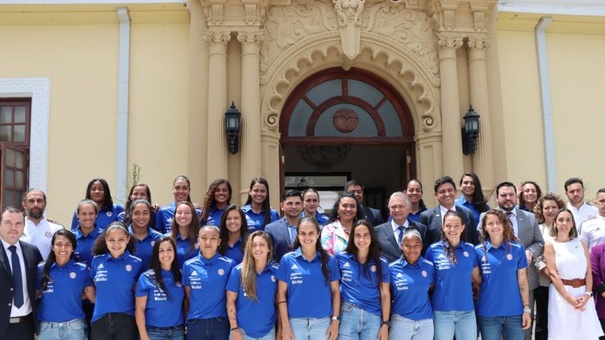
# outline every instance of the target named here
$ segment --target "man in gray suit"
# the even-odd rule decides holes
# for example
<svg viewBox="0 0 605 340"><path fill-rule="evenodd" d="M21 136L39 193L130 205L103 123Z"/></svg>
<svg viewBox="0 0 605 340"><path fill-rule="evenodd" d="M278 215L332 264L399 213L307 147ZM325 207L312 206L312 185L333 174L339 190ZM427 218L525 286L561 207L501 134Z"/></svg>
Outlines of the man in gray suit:
<svg viewBox="0 0 605 340"><path fill-rule="evenodd" d="M303 208L303 201L301 192L293 189L289 189L282 193L280 208L284 212L284 217L276 221L269 224L265 227L265 231L271 236L275 250L274 259L279 262L283 256L285 254L291 251L291 246L296 236L296 228L301 218L300 214Z"/></svg>
<svg viewBox="0 0 605 340"><path fill-rule="evenodd" d="M533 264L533 259L542 254L544 245L544 241L537 222L533 213L524 211L516 207L517 197L517 191L515 185L510 182L503 182L497 185L496 189L498 208L507 215L513 227L515 235L524 246L526 250L526 254L528 265L528 270L529 300L531 311L530 315L534 315L534 289L539 286L538 276L538 272ZM531 326L525 333L525 340L531 340ZM479 220L483 220L483 213Z"/></svg>
<svg viewBox="0 0 605 340"><path fill-rule="evenodd" d="M401 257L402 253L401 246L401 242L403 235L407 229L415 229L419 231L423 239L425 238L427 227L419 223L416 223L407 219L410 212L411 203L406 195L402 192L395 192L390 197L388 205L389 212L392 219L385 223L375 227L375 232L381 252L381 255L387 259L389 263ZM423 245L423 254L426 249L429 245Z"/></svg>

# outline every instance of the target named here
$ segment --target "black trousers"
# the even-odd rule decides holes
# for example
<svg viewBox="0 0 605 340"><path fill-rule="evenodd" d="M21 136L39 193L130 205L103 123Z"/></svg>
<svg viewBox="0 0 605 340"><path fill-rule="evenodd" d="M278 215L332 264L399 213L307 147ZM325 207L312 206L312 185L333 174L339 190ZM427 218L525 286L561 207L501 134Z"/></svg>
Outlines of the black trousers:
<svg viewBox="0 0 605 340"><path fill-rule="evenodd" d="M92 322L91 328L91 339L94 340L138 340L138 332L134 316L123 313L108 313L96 321Z"/></svg>
<svg viewBox="0 0 605 340"><path fill-rule="evenodd" d="M8 331L7 335L7 339L30 340L34 340L35 324L31 313L25 317L23 321L18 323L9 323Z"/></svg>

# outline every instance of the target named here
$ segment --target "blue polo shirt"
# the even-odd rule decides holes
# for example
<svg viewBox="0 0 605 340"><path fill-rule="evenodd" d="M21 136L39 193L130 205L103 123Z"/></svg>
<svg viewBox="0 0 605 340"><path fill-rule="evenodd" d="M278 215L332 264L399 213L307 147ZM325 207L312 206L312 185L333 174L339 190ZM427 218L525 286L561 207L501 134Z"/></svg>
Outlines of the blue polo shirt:
<svg viewBox="0 0 605 340"><path fill-rule="evenodd" d="M140 276L138 283L137 281L135 296L138 297L146 296L147 300L145 310L145 322L146 326L157 327L172 327L184 324L184 312L183 307L184 295L184 289L181 282L175 282L172 272L161 270L162 279L167 291L162 290L155 280L155 274L153 270L148 270Z"/></svg>
<svg viewBox="0 0 605 340"><path fill-rule="evenodd" d="M478 262L482 276L482 280L479 297L477 303L477 314L481 316L517 316L523 314L523 303L519 288L517 276L517 271L528 266L524 246L520 243L515 241L507 243L503 243L497 248L493 247L489 241L485 241L487 255L482 245L476 245L476 251Z"/></svg>
<svg viewBox="0 0 605 340"><path fill-rule="evenodd" d="M432 263L420 257L414 265L410 265L405 259L401 258L396 260L389 265L390 272L391 294L392 301L391 313L396 314L415 321L434 318L431 305L428 294L430 287L434 282L434 268Z"/></svg>
<svg viewBox="0 0 605 340"><path fill-rule="evenodd" d="M320 226L322 226L322 227L327 224L330 223L329 218L325 215L321 213L317 212L316 213L315 218ZM303 218L306 217L305 214L304 210L302 211L300 215L302 219Z"/></svg>
<svg viewBox="0 0 605 340"><path fill-rule="evenodd" d="M120 220L118 218L120 213L124 212L124 208L120 205L114 204L113 207L105 207L98 212L98 215L95 221L95 226L100 227L98 228L104 229L112 222ZM75 229L79 224L79 220L77 215L75 210L72 218L71 229Z"/></svg>
<svg viewBox="0 0 605 340"><path fill-rule="evenodd" d="M142 265L143 270L148 270L151 259L153 247L155 241L162 237L162 234L153 229L148 227L148 232L144 239L140 240L134 236L133 229L132 225L127 228L129 232L135 240L136 247L136 251L134 255L141 259Z"/></svg>
<svg viewBox="0 0 605 340"><path fill-rule="evenodd" d="M475 223L475 227L479 225L481 212L479 212L476 208L474 204L470 203L466 200L464 196L459 196L455 201L455 205L462 206L470 210L473 214L474 219ZM491 208L486 203L486 207L488 211Z"/></svg>
<svg viewBox="0 0 605 340"><path fill-rule="evenodd" d="M91 275L96 287L96 302L92 318L92 322L96 321L106 314L112 312L125 313L130 315L134 315L134 292L133 288L141 272L141 259L132 255L127 249L119 258L115 259L108 253L93 257L91 264Z"/></svg>
<svg viewBox="0 0 605 340"><path fill-rule="evenodd" d="M327 264L329 275L328 284L326 281L321 270L321 258L319 252L310 262L304 257L300 247L295 250L284 255L280 261L279 268L276 274L277 279L287 284L287 296L288 314L290 318L323 318L333 315L331 287L329 283L340 279L340 275L336 259L330 254Z"/></svg>
<svg viewBox="0 0 605 340"><path fill-rule="evenodd" d="M200 221L201 225L212 225L219 226L220 224L221 218L223 214L225 209L218 209L216 206L212 205L209 210L207 221Z"/></svg>
<svg viewBox="0 0 605 340"><path fill-rule="evenodd" d="M187 320L196 319L207 319L227 316L226 307L226 295L225 288L232 269L235 265L232 260L217 253L211 259L207 259L200 255L185 262L182 269L183 277L183 285L190 288L190 292L189 311L187 316Z"/></svg>
<svg viewBox="0 0 605 340"><path fill-rule="evenodd" d="M181 268L186 261L195 257L199 254L199 245L196 241L192 248L189 242L189 238L182 239L180 234L177 233L176 242L176 248L177 246L176 252L178 263ZM170 236L170 233L165 235Z"/></svg>
<svg viewBox="0 0 605 340"><path fill-rule="evenodd" d="M264 230L266 225L276 221L280 218L278 212L274 209L270 210L271 221L265 221L264 210L257 214L253 211L249 203L241 208L244 213L249 217L253 224L248 224L249 233L259 230Z"/></svg>
<svg viewBox="0 0 605 340"><path fill-rule="evenodd" d="M415 222L419 222L420 218L420 214L424 211L422 209L415 214L410 212L407 219L410 221ZM389 222L391 219L391 217L389 217Z"/></svg>
<svg viewBox="0 0 605 340"><path fill-rule="evenodd" d="M85 315L82 302L82 294L84 289L93 285L89 270L86 265L76 262L72 259L64 265L60 266L56 263L52 264L49 271L49 275L51 280L47 285L47 289L42 291L41 284L42 274L45 263L40 263L37 268L36 289L41 291L40 303L38 311L38 316L39 320L47 322L64 322L76 319L83 319Z"/></svg>
<svg viewBox="0 0 605 340"><path fill-rule="evenodd" d="M277 288L277 281L275 275L278 267L276 263L271 263L260 274L256 271L256 280L257 302L248 297L243 289L241 281L241 264L234 267L229 278L226 288L229 291L237 293L236 305L238 326L244 330L247 336L254 338L261 338L268 334L275 326L276 317L275 296Z"/></svg>
<svg viewBox="0 0 605 340"><path fill-rule="evenodd" d="M470 243L461 242L458 246L454 248L457 264L456 264L448 258L444 245L444 240L433 244L427 249L425 258L433 263L435 271L435 285L432 299L433 305L433 309L439 311L474 311L474 304L472 288L472 272L478 265L476 252L474 246Z"/></svg>
<svg viewBox="0 0 605 340"><path fill-rule="evenodd" d="M242 241L241 236L232 247L228 244L226 246L226 254L225 256L233 260L236 265L241 263L243 260L243 250L241 249L242 243Z"/></svg>
<svg viewBox="0 0 605 340"><path fill-rule="evenodd" d="M378 283L377 266L373 260L369 260L367 272L363 264L359 263L357 259L354 255L343 252L336 255L341 277L340 287L341 295L341 300L349 302L362 309L378 316L382 315L380 295L380 287L381 283L390 283L390 278L389 265L386 259L380 257L382 278Z"/></svg>
<svg viewBox="0 0 605 340"><path fill-rule="evenodd" d="M88 266L92 258L92 250L94 243L98 236L105 230L96 226L88 235L84 236L81 231L79 227L72 229L77 241L77 245L74 251L75 261L83 263Z"/></svg>
<svg viewBox="0 0 605 340"><path fill-rule="evenodd" d="M156 214L154 230L155 229L161 233L166 234L170 233L176 207L176 202L172 202L171 204L161 208ZM201 216L201 210L196 208L196 211L198 218Z"/></svg>

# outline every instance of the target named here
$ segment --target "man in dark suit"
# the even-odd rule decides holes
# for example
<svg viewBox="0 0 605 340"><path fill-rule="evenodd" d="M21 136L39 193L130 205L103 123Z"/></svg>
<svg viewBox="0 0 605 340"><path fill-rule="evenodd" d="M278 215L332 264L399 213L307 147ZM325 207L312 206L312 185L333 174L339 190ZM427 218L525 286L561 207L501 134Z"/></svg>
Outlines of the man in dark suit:
<svg viewBox="0 0 605 340"><path fill-rule="evenodd" d="M356 198L361 206L361 210L363 213L365 218L371 221L374 227L383 223L383 219L380 210L368 207L363 205L364 201L364 187L359 181L355 180L351 180L346 183L344 187L344 191L353 194Z"/></svg>
<svg viewBox="0 0 605 340"><path fill-rule="evenodd" d="M412 228L419 231L423 239L425 238L427 227L419 223L416 223L407 219L410 212L411 203L405 193L401 192L395 192L390 197L388 205L390 215L392 219L384 224L379 225L375 228L375 232L379 246L381 250L381 255L387 259L389 263L401 257L402 254L401 243L403 236L406 230ZM423 254L428 246L426 243L423 247Z"/></svg>
<svg viewBox="0 0 605 340"><path fill-rule="evenodd" d="M34 339L36 315L34 306L35 294L35 284L37 265L42 261L42 257L37 247L18 240L23 233L25 222L23 214L17 209L13 207L8 207L3 212L0 218L0 238L2 245L0 249L0 307L0 339L12 339L27 340Z"/></svg>
<svg viewBox="0 0 605 340"><path fill-rule="evenodd" d="M456 191L455 183L452 178L448 176L444 176L435 181L434 189L435 197L440 204L432 209L429 209L421 213L419 221L428 227L425 243L427 247L431 244L442 240L442 230L443 216L450 210L454 210L460 212L463 218L463 222L465 226L463 237L465 242L469 242L475 245L479 244L479 237L475 225L473 214L469 209L455 205Z"/></svg>
<svg viewBox="0 0 605 340"><path fill-rule="evenodd" d="M498 209L507 215L513 227L515 235L525 247L528 266L527 272L529 291L529 306L531 309L530 315L534 315L534 291L539 285L539 274L536 268L533 264L533 259L542 254L544 245L544 240L534 214L520 209L516 206L517 198L517 190L514 184L510 182L503 182L497 185L496 190ZM525 340L531 340L531 326L525 333ZM482 221L484 213L479 217Z"/></svg>
<svg viewBox="0 0 605 340"><path fill-rule="evenodd" d="M274 257L276 261L280 261L283 255L291 251L291 246L296 236L296 227L301 218L300 215L303 208L303 201L301 192L297 190L289 189L282 194L280 205L280 208L283 212L283 217L280 219L267 225L264 230L272 237L275 252Z"/></svg>

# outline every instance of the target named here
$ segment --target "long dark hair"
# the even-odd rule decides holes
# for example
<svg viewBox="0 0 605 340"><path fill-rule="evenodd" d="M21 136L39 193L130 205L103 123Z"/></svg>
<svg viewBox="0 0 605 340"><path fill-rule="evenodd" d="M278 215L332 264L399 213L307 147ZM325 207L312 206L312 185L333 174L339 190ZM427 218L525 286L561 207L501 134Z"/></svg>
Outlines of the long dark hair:
<svg viewBox="0 0 605 340"><path fill-rule="evenodd" d="M168 242L172 245L174 252L174 257L171 265L170 272L173 274L174 282L179 284L182 280L182 274L178 266L177 249L175 241L170 236L166 235L155 241L152 252L149 270L144 273L150 280L153 283L163 291L164 291L168 298L171 299L168 291L163 281L161 265L159 259L159 250L161 243Z"/></svg>
<svg viewBox="0 0 605 340"><path fill-rule="evenodd" d="M271 209L270 202L269 185L267 180L262 177L257 177L252 179L249 188L250 192L255 184L261 184L265 186L267 192L265 200L262 205L264 217L264 225L258 226L262 229L264 229L265 225L271 223ZM252 204L252 197L249 192L248 195L245 205Z"/></svg>
<svg viewBox="0 0 605 340"><path fill-rule="evenodd" d="M56 255L52 249L43 267L41 280L40 285L42 288L42 290L46 290L48 286L48 283L52 281L50 274L50 269L53 264L56 263ZM57 237L60 236L67 238L72 245L72 252L69 259L74 259L75 254L75 250L77 247L77 240L74 234L70 230L64 229L60 229L53 235L51 241L51 245L54 246Z"/></svg>
<svg viewBox="0 0 605 340"><path fill-rule="evenodd" d="M446 236L446 231L441 231L442 240L444 249L449 261L457 265L457 259L454 248L450 246L450 244ZM463 216L461 212L457 210L448 210L444 216L443 225L445 225L445 220L448 216L452 216L456 217L460 219L461 224L465 228ZM460 235L460 243L465 243L464 229Z"/></svg>
<svg viewBox="0 0 605 340"><path fill-rule="evenodd" d="M497 209L492 208L485 213L481 222L481 226L479 229L480 237L480 241L482 245L484 253L482 260L483 262L487 262L487 249L486 242L489 241L491 242L489 234L486 228L486 224L487 216L490 215L496 216L502 224L503 232L503 242L506 246L507 252L511 242L518 241L517 237L514 234L514 230L508 217L501 211Z"/></svg>
<svg viewBox="0 0 605 340"><path fill-rule="evenodd" d="M363 265L363 273L366 278L371 278L370 268L370 264L373 260L375 267L378 280L378 287L379 289L382 281L382 263L380 259L380 248L374 230L370 221L366 219L362 219L354 223L349 235L349 239L345 251L349 254L354 255L357 259L358 253L358 249L354 242L355 232L358 227L365 226L369 230L371 242L369 248L369 261L366 261Z"/></svg>
<svg viewBox="0 0 605 340"><path fill-rule="evenodd" d="M330 272L327 265L329 257L329 255L323 248L319 239L317 239L316 244L316 248L317 252L319 252L321 260L321 270L325 280L325 284L329 284L329 278L331 273ZM314 217L305 217L300 219L296 227L297 231L297 235L292 245L292 249L296 249L301 246L300 241L298 235L301 224L306 222L310 223L314 225L319 235L320 231L321 231L319 225L317 221Z"/></svg>
<svg viewBox="0 0 605 340"><path fill-rule="evenodd" d="M345 198L351 198L355 200L357 207L356 212L356 216L354 220L354 222L365 218L364 212L362 211L360 202L357 199L354 194L346 192L342 192L338 197L334 204L329 216L330 223L331 222L333 222L337 220L339 216L338 215L338 208L342 199Z"/></svg>
<svg viewBox="0 0 605 340"><path fill-rule="evenodd" d="M109 225L97 238L94 243L92 250L92 254L93 256L106 254L109 251L106 242L106 237L109 232L116 229L122 230L128 237L129 239L126 248L132 255L136 252L136 244L134 238L129 236L130 234L127 229L122 222L116 221L112 221Z"/></svg>
<svg viewBox="0 0 605 340"><path fill-rule="evenodd" d="M464 177L471 177L475 188L474 192L472 196L472 203L475 208L480 213L484 212L488 210L486 200L483 193L481 183L478 177L475 173L471 172L465 172L460 179L459 185L461 186L463 181Z"/></svg>
<svg viewBox="0 0 605 340"><path fill-rule="evenodd" d="M101 208L113 209L113 200L112 198L110 189L108 184L106 180L101 178L94 178L89 182L87 186L85 198L88 199L92 199L91 196L90 192L92 187L95 182L99 182L103 186L104 194L103 207L99 207L99 210L103 209Z"/></svg>
<svg viewBox="0 0 605 340"><path fill-rule="evenodd" d="M201 221L206 222L208 218L210 211L211 207L216 206L215 199L215 191L217 190L218 186L222 184L226 184L228 190L229 198L227 202L229 206L232 195L232 187L228 180L221 178L214 180L209 186L205 198L203 202L202 211L202 215L200 218Z"/></svg>
<svg viewBox="0 0 605 340"><path fill-rule="evenodd" d="M248 227L245 213L236 205L230 205L224 211L220 221L219 228L220 239L222 240L218 248L218 252L222 255L225 256L227 252L228 241L229 237L228 236L229 232L226 225L227 223L227 216L230 211L237 211L240 216L241 220L240 235L241 239L240 250L243 255L245 250L248 237Z"/></svg>
<svg viewBox="0 0 605 340"><path fill-rule="evenodd" d="M175 207L175 215L172 222L171 227L171 237L176 243L176 238L179 232L179 227L176 221L176 212L179 206L184 205L188 206L192 214L192 219L189 228L188 235L187 235L190 245L190 249L194 248L197 240L200 224L197 214L197 212L194 206L191 202L178 202ZM181 235L182 237L186 235Z"/></svg>
<svg viewBox="0 0 605 340"><path fill-rule="evenodd" d="M149 211L150 219L147 226L154 226L155 224L154 220L154 215L155 215L153 207L150 202L144 199L138 199L131 203L129 211L128 210L129 217L131 217L133 213L136 206L140 204L143 204ZM123 225L127 225L125 221Z"/></svg>
<svg viewBox="0 0 605 340"><path fill-rule="evenodd" d="M130 188L124 208L125 212L125 215L123 219L123 223L127 226L131 224L132 222L131 216L132 214L131 208L134 201L133 201L131 197L133 192L135 188L140 187L144 187L146 191L147 197L147 201L152 205L151 193L150 189L148 185L143 183L139 183L134 185ZM150 214L151 218L149 225L155 226L155 214L152 206L150 210Z"/></svg>
<svg viewBox="0 0 605 340"><path fill-rule="evenodd" d="M419 180L415 179L412 179L407 183L405 192L406 192L407 195L407 187L408 187L410 183L414 182L418 183L421 191L421 197L423 193L423 185ZM419 201L419 211L422 212L428 209L422 198Z"/></svg>

